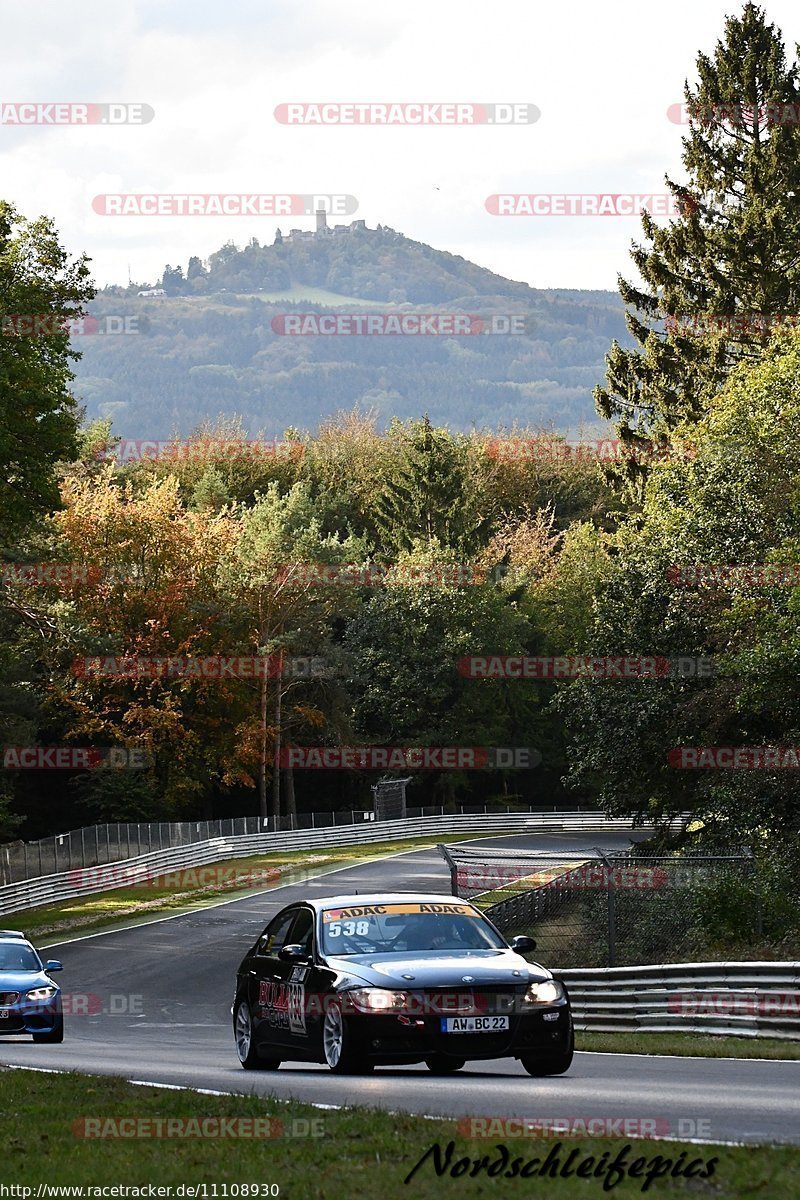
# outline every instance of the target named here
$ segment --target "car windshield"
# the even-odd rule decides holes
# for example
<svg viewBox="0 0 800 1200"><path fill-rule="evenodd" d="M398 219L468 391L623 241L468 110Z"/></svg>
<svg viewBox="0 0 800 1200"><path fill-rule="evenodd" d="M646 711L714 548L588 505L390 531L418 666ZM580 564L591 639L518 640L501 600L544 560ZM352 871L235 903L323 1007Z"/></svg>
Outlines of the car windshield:
<svg viewBox="0 0 800 1200"><path fill-rule="evenodd" d="M470 905L455 903L428 903L408 902L325 909L322 914L322 952L326 954L347 955L378 953L436 953L486 951L506 948L503 940Z"/></svg>
<svg viewBox="0 0 800 1200"><path fill-rule="evenodd" d="M29 947L21 943L17 944L5 944L0 944L0 971L28 971L37 972L41 971L41 965L34 951Z"/></svg>

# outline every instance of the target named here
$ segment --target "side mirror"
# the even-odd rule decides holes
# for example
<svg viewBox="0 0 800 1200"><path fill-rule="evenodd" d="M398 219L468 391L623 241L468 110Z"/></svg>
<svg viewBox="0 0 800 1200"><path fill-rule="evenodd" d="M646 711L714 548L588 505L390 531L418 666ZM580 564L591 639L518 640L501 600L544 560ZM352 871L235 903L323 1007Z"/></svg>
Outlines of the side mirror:
<svg viewBox="0 0 800 1200"><path fill-rule="evenodd" d="M280 949L277 956L280 960L292 962L299 962L308 963L310 957L306 947L300 944L287 944Z"/></svg>
<svg viewBox="0 0 800 1200"><path fill-rule="evenodd" d="M526 935L517 935L511 940L510 945L511 949L518 953L522 954L536 950L537 943L535 939Z"/></svg>
<svg viewBox="0 0 800 1200"><path fill-rule="evenodd" d="M44 969L46 973L63 970L63 966L61 962L56 960L48 960L45 964Z"/></svg>

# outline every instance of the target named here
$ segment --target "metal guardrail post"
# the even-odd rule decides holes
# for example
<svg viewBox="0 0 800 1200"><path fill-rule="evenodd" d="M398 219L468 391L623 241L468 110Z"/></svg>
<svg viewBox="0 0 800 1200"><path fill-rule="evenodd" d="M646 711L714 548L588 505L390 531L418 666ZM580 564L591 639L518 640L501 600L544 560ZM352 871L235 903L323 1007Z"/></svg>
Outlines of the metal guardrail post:
<svg viewBox="0 0 800 1200"><path fill-rule="evenodd" d="M447 847L443 844L437 844L437 849L445 860L449 868L450 876L451 893L454 897L459 895L458 886L458 869L456 864L448 852Z"/></svg>

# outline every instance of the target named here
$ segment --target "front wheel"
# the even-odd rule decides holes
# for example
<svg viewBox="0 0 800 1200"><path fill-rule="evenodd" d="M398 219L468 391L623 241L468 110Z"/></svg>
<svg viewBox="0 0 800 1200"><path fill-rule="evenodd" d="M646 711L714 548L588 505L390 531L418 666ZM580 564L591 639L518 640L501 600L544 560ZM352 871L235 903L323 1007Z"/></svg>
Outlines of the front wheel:
<svg viewBox="0 0 800 1200"><path fill-rule="evenodd" d="M342 1015L341 1007L337 1004L330 1004L327 1008L323 1024L323 1051L326 1063L333 1072L343 1074L355 1074L371 1072L374 1066L354 1045L351 1032Z"/></svg>
<svg viewBox="0 0 800 1200"><path fill-rule="evenodd" d="M38 1032L32 1034L33 1041L37 1043L47 1043L51 1044L63 1042L64 1034L64 1027L63 1016L59 1016L52 1031L46 1032Z"/></svg>
<svg viewBox="0 0 800 1200"><path fill-rule="evenodd" d="M427 1067L433 1074L442 1075L453 1073L463 1068L466 1060L434 1055L425 1060Z"/></svg>
<svg viewBox="0 0 800 1200"><path fill-rule="evenodd" d="M274 1070L280 1068L280 1060L272 1058L259 1058L255 1046L250 1010L246 1002L242 1000L236 1008L234 1020L234 1028L237 1052L242 1068L252 1070Z"/></svg>
<svg viewBox="0 0 800 1200"><path fill-rule="evenodd" d="M571 1066L574 1054L574 1031L571 1030L568 1044L566 1048L555 1053L551 1051L534 1056L525 1056L520 1059L523 1067L529 1075L537 1077L559 1075L565 1073Z"/></svg>

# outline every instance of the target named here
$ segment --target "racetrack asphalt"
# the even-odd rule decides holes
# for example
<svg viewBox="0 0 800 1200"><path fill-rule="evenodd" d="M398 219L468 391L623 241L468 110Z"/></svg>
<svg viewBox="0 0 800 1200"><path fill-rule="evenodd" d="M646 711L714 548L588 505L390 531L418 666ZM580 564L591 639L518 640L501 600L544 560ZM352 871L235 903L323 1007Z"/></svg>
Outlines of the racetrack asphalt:
<svg viewBox="0 0 800 1200"><path fill-rule="evenodd" d="M513 1058L469 1064L454 1076L434 1077L425 1066L379 1067L372 1075L339 1077L317 1064L284 1064L278 1072L243 1072L236 1057L230 1014L236 970L241 958L271 917L285 905L306 896L421 890L449 895L449 874L442 857L432 848L392 856L176 916L46 946L47 956L63 960L62 989L73 994L72 1009L88 1009L87 1015L67 1015L65 1043L47 1046L16 1037L0 1038L0 1064L117 1075L141 1081L222 1091L263 1094L338 1107L348 1103L445 1117L610 1118L657 1121L657 1135L714 1142L800 1142L800 1062L671 1057L577 1052L571 1071L560 1077L532 1079ZM623 834L532 833L471 840L470 846L564 851L571 858L589 857L596 846L620 848L630 840Z"/></svg>

